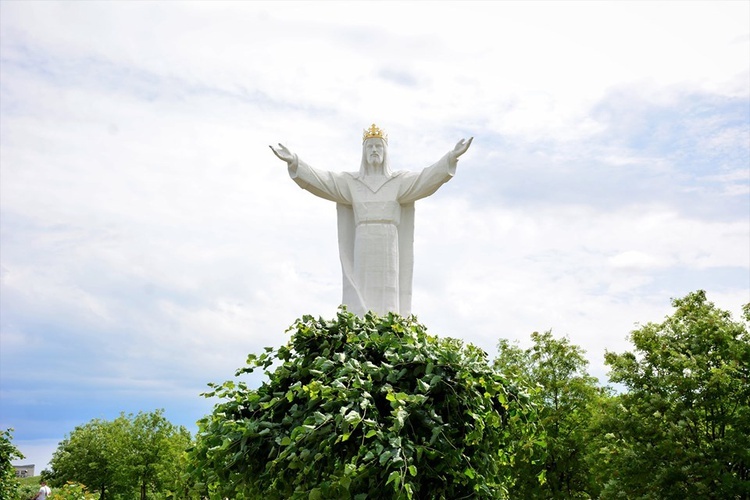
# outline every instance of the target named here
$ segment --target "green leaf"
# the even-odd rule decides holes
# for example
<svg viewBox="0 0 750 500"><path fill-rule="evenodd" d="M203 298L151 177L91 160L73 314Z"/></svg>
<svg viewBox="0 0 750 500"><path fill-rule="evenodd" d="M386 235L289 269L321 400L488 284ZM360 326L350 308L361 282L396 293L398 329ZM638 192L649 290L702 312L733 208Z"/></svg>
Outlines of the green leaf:
<svg viewBox="0 0 750 500"><path fill-rule="evenodd" d="M352 411L348 412L344 418L347 423L354 425L358 424L361 420L361 417L359 413L355 410L350 410Z"/></svg>
<svg viewBox="0 0 750 500"><path fill-rule="evenodd" d="M309 500L321 500L322 498L322 492L320 488L312 488L314 489L310 490L309 497L308 495Z"/></svg>
<svg viewBox="0 0 750 500"><path fill-rule="evenodd" d="M408 483L407 483L405 484L404 485L404 490L405 490L407 494L407 498L409 499L413 498L413 488L412 484Z"/></svg>
<svg viewBox="0 0 750 500"><path fill-rule="evenodd" d="M340 485L347 491L349 490L351 483L351 478L347 476L343 476L339 481Z"/></svg>
<svg viewBox="0 0 750 500"><path fill-rule="evenodd" d="M394 471L390 473L386 482L386 485L391 483L392 481L394 484L394 489L398 489L401 481L401 476L399 472L400 471Z"/></svg>

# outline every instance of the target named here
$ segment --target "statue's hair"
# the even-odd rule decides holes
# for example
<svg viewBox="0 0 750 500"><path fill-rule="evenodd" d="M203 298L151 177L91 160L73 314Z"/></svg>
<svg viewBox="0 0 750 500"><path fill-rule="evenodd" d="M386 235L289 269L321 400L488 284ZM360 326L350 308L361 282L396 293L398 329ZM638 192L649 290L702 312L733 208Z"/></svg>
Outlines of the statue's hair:
<svg viewBox="0 0 750 500"><path fill-rule="evenodd" d="M384 147L383 152L383 162L384 174L389 178L392 174L389 163L388 146L387 142L385 140L377 138L369 138L363 141L362 148L362 152L361 163L359 172L360 176L365 176L367 173L367 156L365 147L368 141L373 140L380 140L383 144Z"/></svg>

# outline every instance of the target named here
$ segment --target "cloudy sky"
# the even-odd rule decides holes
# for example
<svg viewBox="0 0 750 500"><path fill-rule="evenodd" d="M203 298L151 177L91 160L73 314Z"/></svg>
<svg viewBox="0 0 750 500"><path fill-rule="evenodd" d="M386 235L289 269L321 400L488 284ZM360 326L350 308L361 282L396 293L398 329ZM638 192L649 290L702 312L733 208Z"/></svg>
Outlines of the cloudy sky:
<svg viewBox="0 0 750 500"><path fill-rule="evenodd" d="M305 313L333 317L341 296L334 205L297 188L267 145L281 142L314 167L339 171L359 168L362 130L374 122L387 130L393 168L418 171L436 161L461 138L475 137L454 178L431 197L417 203L413 310L433 334L463 338L494 355L499 338L518 339L525 347L531 332L551 330L587 350L591 373L607 383L603 352L628 350L627 335L639 323L662 320L671 311L670 300L698 289L737 318L750 290L750 2L311 3L209 2L0 2L0 7L0 286L0 428L14 427L16 444L40 472L65 434L88 420L163 408L168 419L195 432L195 422L216 403L199 397L207 382L229 380L248 354L287 341L286 328Z"/></svg>

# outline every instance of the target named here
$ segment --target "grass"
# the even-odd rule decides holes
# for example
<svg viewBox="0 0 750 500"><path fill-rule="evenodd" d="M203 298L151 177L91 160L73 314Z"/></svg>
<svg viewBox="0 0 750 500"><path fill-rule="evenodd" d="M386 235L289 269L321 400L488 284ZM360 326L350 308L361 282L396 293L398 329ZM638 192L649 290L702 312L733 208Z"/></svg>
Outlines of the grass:
<svg viewBox="0 0 750 500"><path fill-rule="evenodd" d="M19 478L19 482L21 486L32 485L30 486L35 486L38 488L40 485L41 480L41 476L37 475L38 476L34 476L23 478Z"/></svg>

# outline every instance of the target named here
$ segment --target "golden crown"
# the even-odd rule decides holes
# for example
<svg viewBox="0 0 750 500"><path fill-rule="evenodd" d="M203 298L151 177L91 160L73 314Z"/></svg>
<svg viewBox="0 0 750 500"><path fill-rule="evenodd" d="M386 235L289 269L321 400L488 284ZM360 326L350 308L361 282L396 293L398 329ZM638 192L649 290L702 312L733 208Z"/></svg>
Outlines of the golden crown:
<svg viewBox="0 0 750 500"><path fill-rule="evenodd" d="M369 128L364 130L363 137L363 144L367 139L374 138L378 138L384 140L387 145L388 140L387 136L383 130L378 127L373 123Z"/></svg>

